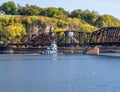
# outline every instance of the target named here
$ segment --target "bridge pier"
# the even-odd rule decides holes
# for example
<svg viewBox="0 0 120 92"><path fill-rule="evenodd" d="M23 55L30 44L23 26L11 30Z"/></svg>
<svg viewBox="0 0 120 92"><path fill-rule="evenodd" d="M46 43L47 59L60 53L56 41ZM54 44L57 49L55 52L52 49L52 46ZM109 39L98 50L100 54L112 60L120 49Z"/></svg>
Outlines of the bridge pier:
<svg viewBox="0 0 120 92"><path fill-rule="evenodd" d="M83 54L95 55L99 55L99 47L97 46L92 47L90 46L86 46L83 50Z"/></svg>

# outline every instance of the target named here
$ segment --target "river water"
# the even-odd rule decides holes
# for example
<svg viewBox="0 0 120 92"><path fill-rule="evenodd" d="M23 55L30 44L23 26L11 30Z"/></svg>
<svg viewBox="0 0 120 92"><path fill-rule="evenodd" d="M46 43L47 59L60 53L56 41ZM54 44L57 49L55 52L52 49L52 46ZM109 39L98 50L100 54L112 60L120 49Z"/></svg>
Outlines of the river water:
<svg viewBox="0 0 120 92"><path fill-rule="evenodd" d="M71 54L52 56L48 55L30 54L0 54L0 92L120 92L120 54L113 54L115 53L109 54L102 54L98 56L89 55L75 54Z"/></svg>

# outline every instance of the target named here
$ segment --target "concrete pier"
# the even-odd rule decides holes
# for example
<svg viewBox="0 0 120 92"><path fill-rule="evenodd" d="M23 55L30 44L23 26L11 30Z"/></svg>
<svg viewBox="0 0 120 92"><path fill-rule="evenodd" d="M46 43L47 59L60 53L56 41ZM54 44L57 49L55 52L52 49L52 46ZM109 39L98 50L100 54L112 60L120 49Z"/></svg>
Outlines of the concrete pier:
<svg viewBox="0 0 120 92"><path fill-rule="evenodd" d="M99 55L99 47L95 46L96 47L90 47L86 53L87 54L95 55Z"/></svg>
<svg viewBox="0 0 120 92"><path fill-rule="evenodd" d="M101 53L120 53L120 47L118 46L104 46L100 47L96 46L93 47L87 46L83 48L83 54L88 54L95 55L99 55Z"/></svg>

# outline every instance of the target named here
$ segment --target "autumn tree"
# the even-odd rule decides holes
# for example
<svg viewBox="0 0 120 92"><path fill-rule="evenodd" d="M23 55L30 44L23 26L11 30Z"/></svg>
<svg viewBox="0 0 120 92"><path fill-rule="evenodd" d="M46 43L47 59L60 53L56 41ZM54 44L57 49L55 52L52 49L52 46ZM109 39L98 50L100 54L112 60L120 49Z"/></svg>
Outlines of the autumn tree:
<svg viewBox="0 0 120 92"><path fill-rule="evenodd" d="M8 39L10 40L16 37L16 36L20 36L21 39L25 34L26 36L26 30L22 24L18 23L16 24L10 25L5 28L5 29L7 33L5 34L9 34Z"/></svg>

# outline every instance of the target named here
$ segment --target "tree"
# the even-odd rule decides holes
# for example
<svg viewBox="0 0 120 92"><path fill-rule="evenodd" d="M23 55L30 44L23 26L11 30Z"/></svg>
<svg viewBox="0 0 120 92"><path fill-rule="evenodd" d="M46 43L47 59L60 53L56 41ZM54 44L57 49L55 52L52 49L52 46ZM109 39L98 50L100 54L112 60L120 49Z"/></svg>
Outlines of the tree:
<svg viewBox="0 0 120 92"><path fill-rule="evenodd" d="M81 9L76 9L78 10L73 10L70 15L71 18L81 18L81 16L83 12Z"/></svg>
<svg viewBox="0 0 120 92"><path fill-rule="evenodd" d="M7 14L12 14L12 15L16 14L17 10L16 4L12 1L8 1L8 2L3 3L1 7L2 10Z"/></svg>
<svg viewBox="0 0 120 92"><path fill-rule="evenodd" d="M101 15L103 16L99 16L95 23L95 27L96 26L100 28L110 26L120 26L120 20L117 19L110 15Z"/></svg>
<svg viewBox="0 0 120 92"><path fill-rule="evenodd" d="M64 19L65 16L62 11L61 11L57 8L53 7L49 7L45 9L45 13L48 17L60 19Z"/></svg>
<svg viewBox="0 0 120 92"><path fill-rule="evenodd" d="M23 7L18 4L17 7L18 5L18 14L23 15L25 15L25 7Z"/></svg>
<svg viewBox="0 0 120 92"><path fill-rule="evenodd" d="M26 4L26 6L25 7L21 7L19 4L18 9L18 13L21 15L31 15L29 16L33 15L37 15L38 16L40 12L40 8L38 6Z"/></svg>
<svg viewBox="0 0 120 92"><path fill-rule="evenodd" d="M40 11L39 15L43 16L47 16L47 12L45 8L41 8Z"/></svg>
<svg viewBox="0 0 120 92"><path fill-rule="evenodd" d="M90 10L86 10L82 13L81 17L83 20L92 25L94 25L94 22L98 19L99 15L98 13L97 15L97 13L93 11L93 12L88 11Z"/></svg>
<svg viewBox="0 0 120 92"><path fill-rule="evenodd" d="M8 34L9 34L8 38L9 37L8 39L12 39L16 37L16 36L20 36L21 39L25 34L26 36L26 30L22 24L18 23L15 23L17 24L7 26L5 29L7 33Z"/></svg>
<svg viewBox="0 0 120 92"><path fill-rule="evenodd" d="M61 7L57 8L64 14L67 19L70 15L70 13L69 12L64 10L65 9Z"/></svg>
<svg viewBox="0 0 120 92"><path fill-rule="evenodd" d="M5 45L5 42L7 42L9 35L9 34L5 29L0 26L0 41L4 42L0 44L0 46L3 45Z"/></svg>

